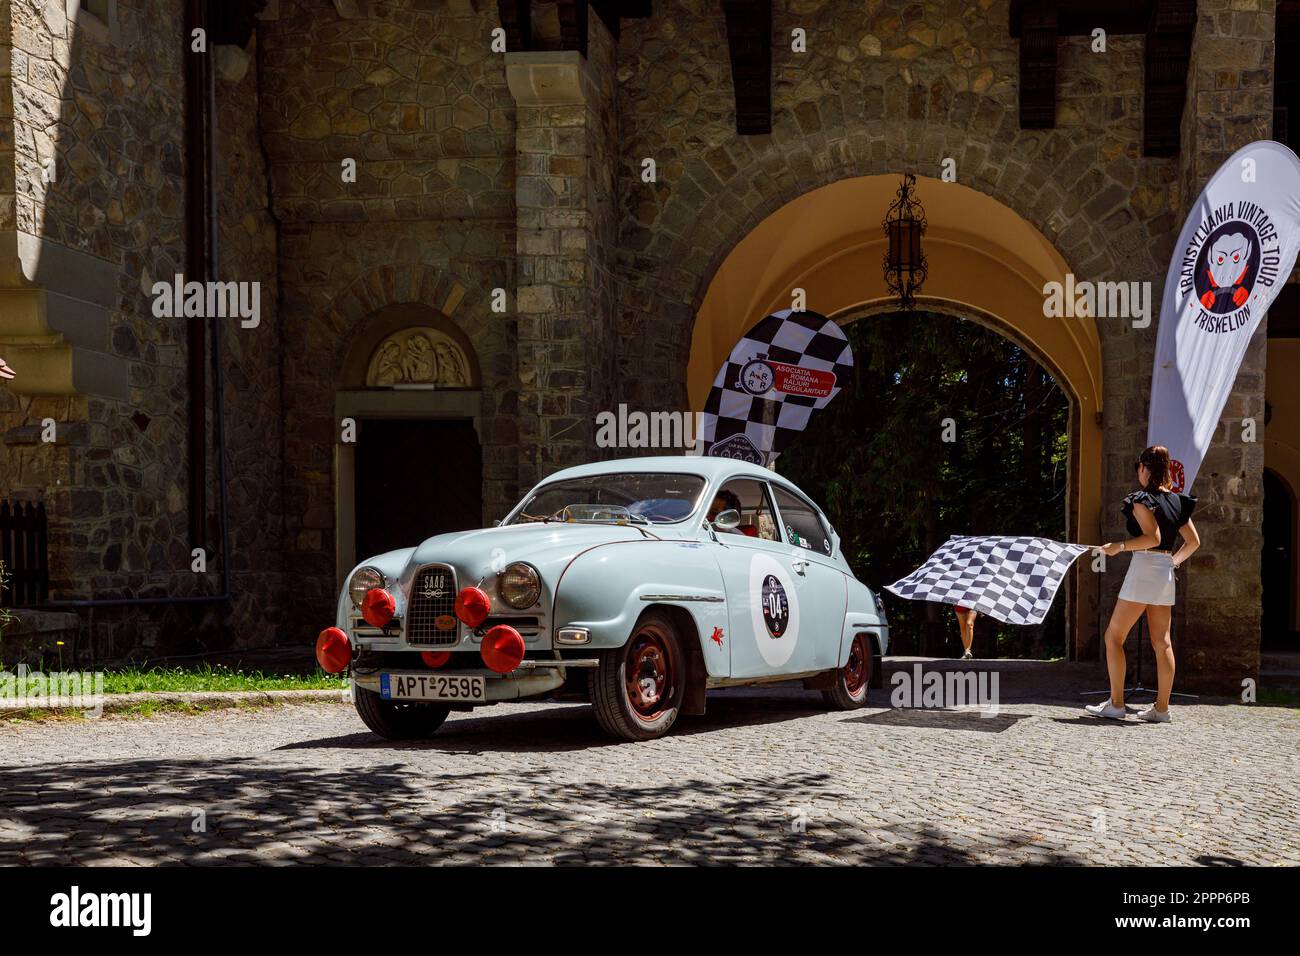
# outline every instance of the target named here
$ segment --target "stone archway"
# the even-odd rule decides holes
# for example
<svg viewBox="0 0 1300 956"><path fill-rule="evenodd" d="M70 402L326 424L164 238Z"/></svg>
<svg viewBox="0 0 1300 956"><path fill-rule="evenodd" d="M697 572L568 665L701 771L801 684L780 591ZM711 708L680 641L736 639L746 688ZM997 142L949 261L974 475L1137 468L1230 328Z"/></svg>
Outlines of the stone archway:
<svg viewBox="0 0 1300 956"><path fill-rule="evenodd" d="M920 124L886 125L868 103L865 116L817 117L812 135L792 113L777 113L771 137L758 137L690 154L681 148L659 151L662 185L632 182L623 201L636 217L622 228L620 269L623 286L620 334L635 347L643 383L635 399L650 408L686 404L674 370L689 358L689 331L713 278L732 249L769 216L803 196L846 179L886 175L895 185L903 169L921 174L921 197L928 210L938 188L957 188L986 195L1039 232L1078 279L1151 281L1159 290L1167 262L1163 252L1176 236L1177 184L1137 165L1111 143L1073 138L1062 130L1020 130L1013 121L983 125L974 121L980 98L963 92L953 97L952 108ZM1107 329L1102 341L1108 384L1118 396L1145 389L1150 368L1124 361L1133 343L1112 354L1106 339L1129 335L1131 328ZM887 203L847 209L867 231L879 228ZM1121 403L1112 410L1116 424L1139 427L1145 414ZM947 157L956 159L957 183L941 183L937 178ZM1108 474L1108 494L1118 497L1128 474Z"/></svg>
<svg viewBox="0 0 1300 956"><path fill-rule="evenodd" d="M1070 400L1070 454L1067 526L1070 541L1096 541L1101 533L1103 367L1101 339L1092 318L1044 318L1044 283L1064 281L1069 266L1049 241L1025 219L991 197L965 186L919 177L918 188L929 224L924 244L930 273L917 307L958 315L984 324L1025 348L1052 374ZM885 241L876 214L887 208L900 179L897 174L847 178L802 195L768 215L731 249L709 282L694 323L686 376L690 408L701 410L714 376L737 339L761 316L790 306L794 288L805 290L807 307L845 322L896 308L885 288L881 265ZM1070 591L1070 656L1080 656L1097 641L1099 590L1095 579L1076 576Z"/></svg>

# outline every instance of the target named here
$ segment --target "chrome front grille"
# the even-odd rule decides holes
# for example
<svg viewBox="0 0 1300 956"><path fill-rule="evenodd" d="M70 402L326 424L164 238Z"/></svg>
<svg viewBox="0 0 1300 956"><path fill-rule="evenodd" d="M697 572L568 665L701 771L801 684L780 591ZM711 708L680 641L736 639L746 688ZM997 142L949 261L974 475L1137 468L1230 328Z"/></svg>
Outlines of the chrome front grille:
<svg viewBox="0 0 1300 956"><path fill-rule="evenodd" d="M455 616L454 607L457 590L454 570L445 564L426 565L418 571L413 583L405 621L406 641L411 646L450 646L458 643L459 623Z"/></svg>

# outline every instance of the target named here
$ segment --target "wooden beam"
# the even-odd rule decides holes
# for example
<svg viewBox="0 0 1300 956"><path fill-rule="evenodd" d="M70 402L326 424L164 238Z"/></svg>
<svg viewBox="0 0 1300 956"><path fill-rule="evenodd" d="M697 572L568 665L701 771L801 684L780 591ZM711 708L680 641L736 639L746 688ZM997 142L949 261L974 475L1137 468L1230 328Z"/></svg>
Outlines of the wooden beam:
<svg viewBox="0 0 1300 956"><path fill-rule="evenodd" d="M1057 48L1057 4L1051 0L1024 0L1018 7L1020 26L1019 76L1019 102L1020 126L1024 129L1051 129L1055 123Z"/></svg>
<svg viewBox="0 0 1300 956"><path fill-rule="evenodd" d="M1101 28L1109 35L1143 35L1146 31L1154 0L1058 0L1057 36L1091 36L1095 29ZM1009 30L1011 37L1021 36L1020 18L1024 8L1031 4L1033 0L1012 0L1010 7Z"/></svg>
<svg viewBox="0 0 1300 956"><path fill-rule="evenodd" d="M1179 154L1182 116L1187 92L1187 80L1197 7L1196 0L1155 0L1145 38L1144 130L1143 154L1152 157L1171 157Z"/></svg>
<svg viewBox="0 0 1300 956"><path fill-rule="evenodd" d="M576 50L585 58L587 54L589 0L559 0L556 4L558 11L561 36L561 50Z"/></svg>
<svg viewBox="0 0 1300 956"><path fill-rule="evenodd" d="M242 48L246 46L254 31L256 18L265 8L266 0L224 0L209 6L211 45L234 45Z"/></svg>
<svg viewBox="0 0 1300 956"><path fill-rule="evenodd" d="M508 53L531 50L531 6L529 0L498 0L498 13L501 24L506 33L506 45Z"/></svg>
<svg viewBox="0 0 1300 956"><path fill-rule="evenodd" d="M614 40L618 40L620 35L620 3L616 0L591 0L591 7L609 31Z"/></svg>
<svg viewBox="0 0 1300 956"><path fill-rule="evenodd" d="M1274 139L1295 149L1300 148L1300 0L1278 0L1275 29L1274 122Z"/></svg>
<svg viewBox="0 0 1300 956"><path fill-rule="evenodd" d="M732 72L736 109L736 130L741 135L770 134L772 127L772 19L771 0L722 0Z"/></svg>
<svg viewBox="0 0 1300 956"><path fill-rule="evenodd" d="M1271 339L1278 338L1300 338L1300 284L1288 283L1283 288L1267 313L1267 337Z"/></svg>

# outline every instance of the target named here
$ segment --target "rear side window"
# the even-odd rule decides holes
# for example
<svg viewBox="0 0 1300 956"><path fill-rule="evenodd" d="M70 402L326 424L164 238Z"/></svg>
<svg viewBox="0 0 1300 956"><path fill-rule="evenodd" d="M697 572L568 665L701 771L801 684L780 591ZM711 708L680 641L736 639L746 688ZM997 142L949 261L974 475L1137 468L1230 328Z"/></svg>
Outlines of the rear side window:
<svg viewBox="0 0 1300 956"><path fill-rule="evenodd" d="M782 523L785 529L787 538L790 542L806 549L830 556L833 550L830 531L810 503L778 486L773 487L774 492Z"/></svg>

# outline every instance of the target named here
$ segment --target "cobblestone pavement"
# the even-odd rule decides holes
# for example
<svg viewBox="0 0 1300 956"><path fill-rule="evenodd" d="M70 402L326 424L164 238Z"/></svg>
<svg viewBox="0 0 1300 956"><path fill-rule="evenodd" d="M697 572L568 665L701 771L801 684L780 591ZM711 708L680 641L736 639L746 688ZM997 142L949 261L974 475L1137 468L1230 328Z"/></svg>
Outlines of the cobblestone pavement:
<svg viewBox="0 0 1300 956"><path fill-rule="evenodd" d="M707 717L684 718L670 737L642 745L606 741L584 705L511 704L451 717L434 739L393 745L369 735L348 704L318 704L184 716L0 726L0 864L215 863L874 863L1299 864L1300 860L1300 713L1293 709L1198 702L1178 706L1172 725L1118 724L1081 717L1077 700L1004 703L997 718L956 711L888 709L886 691L872 691L872 708L852 713L823 711L817 693L781 687L713 693Z"/></svg>

